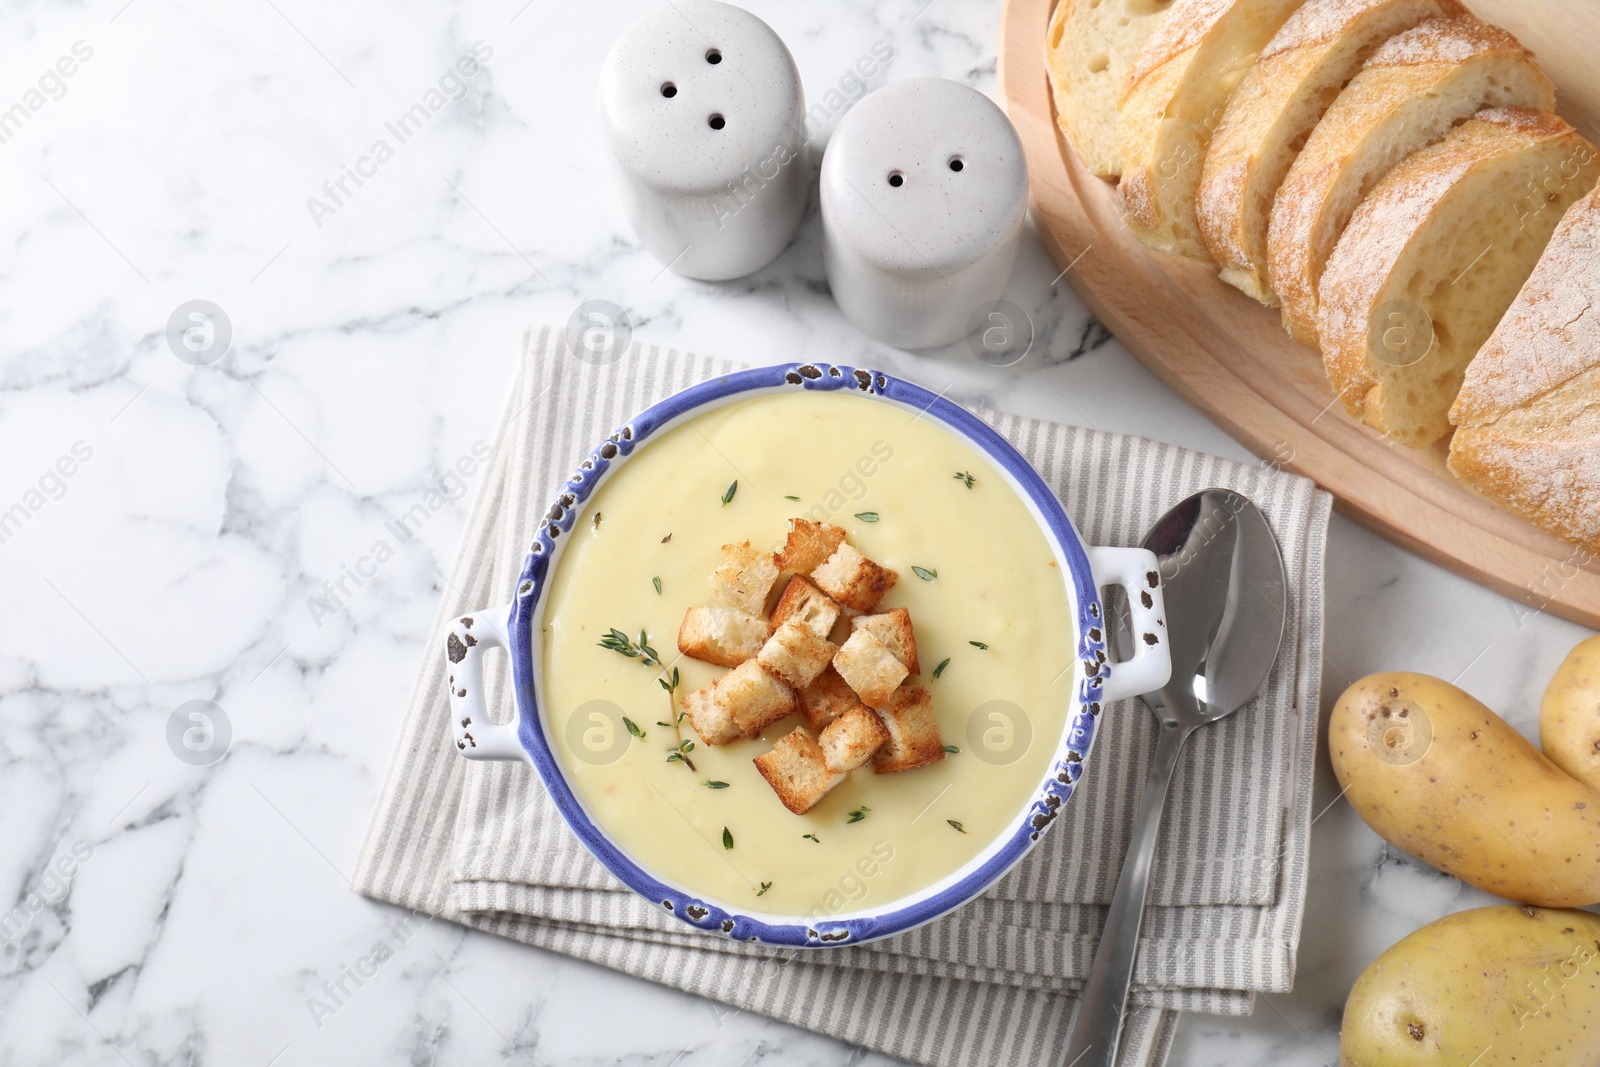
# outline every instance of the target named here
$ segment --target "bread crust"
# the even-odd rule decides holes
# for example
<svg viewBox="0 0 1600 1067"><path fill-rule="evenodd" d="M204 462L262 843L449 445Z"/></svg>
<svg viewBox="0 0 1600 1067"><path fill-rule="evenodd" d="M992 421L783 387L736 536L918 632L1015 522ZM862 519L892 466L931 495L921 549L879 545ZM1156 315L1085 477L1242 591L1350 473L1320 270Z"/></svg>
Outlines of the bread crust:
<svg viewBox="0 0 1600 1067"><path fill-rule="evenodd" d="M1457 429L1451 443L1449 466L1453 473L1496 502L1595 557L1600 555L1600 305L1600 191L1598 187L1569 207L1535 269L1494 332L1470 364L1450 417Z"/></svg>
<svg viewBox="0 0 1600 1067"><path fill-rule="evenodd" d="M1267 270L1267 231L1271 204L1299 149L1337 94L1386 40L1431 18L1466 14L1456 0L1307 0L1272 38L1232 99L1208 148L1195 203L1203 242L1218 263L1224 280L1271 307L1278 304Z"/></svg>
<svg viewBox="0 0 1600 1067"><path fill-rule="evenodd" d="M1281 303L1285 328L1296 340L1315 346L1320 282L1326 263L1363 195L1404 158L1447 135L1454 123L1488 107L1514 105L1550 110L1554 105L1554 87L1512 35L1469 16L1429 20L1385 42L1324 114L1279 187L1269 219L1267 264L1269 284Z"/></svg>

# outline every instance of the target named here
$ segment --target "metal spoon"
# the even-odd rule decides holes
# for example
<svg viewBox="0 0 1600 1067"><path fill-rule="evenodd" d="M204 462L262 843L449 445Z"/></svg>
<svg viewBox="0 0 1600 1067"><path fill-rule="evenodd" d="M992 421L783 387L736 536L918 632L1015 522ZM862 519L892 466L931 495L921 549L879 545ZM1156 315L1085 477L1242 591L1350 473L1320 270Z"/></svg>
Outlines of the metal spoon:
<svg viewBox="0 0 1600 1067"><path fill-rule="evenodd" d="M1258 692L1277 657L1286 620L1286 574L1277 543L1263 515L1250 500L1232 491L1210 488L1183 501L1158 520L1142 544L1161 560L1172 663L1172 680L1158 693L1144 696L1161 725L1155 758L1147 777L1143 800L1092 969L1085 984L1079 1015L1065 1059L1067 1067L1110 1067L1114 1062L1164 804L1181 749L1193 730L1231 714Z"/></svg>

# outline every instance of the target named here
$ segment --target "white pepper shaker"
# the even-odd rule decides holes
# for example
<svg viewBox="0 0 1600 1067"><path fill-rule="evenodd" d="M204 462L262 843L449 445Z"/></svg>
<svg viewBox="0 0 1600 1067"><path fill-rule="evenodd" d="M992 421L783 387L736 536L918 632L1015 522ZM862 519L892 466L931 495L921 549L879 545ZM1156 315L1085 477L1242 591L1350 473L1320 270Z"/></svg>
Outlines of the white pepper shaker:
<svg viewBox="0 0 1600 1067"><path fill-rule="evenodd" d="M983 94L963 84L933 77L895 82L866 96L840 121L826 149L821 170L821 208L825 239L825 267L834 298L849 319L874 338L902 348L929 348L950 344L969 334L975 311L1000 299L1014 264L1027 207L1027 171L1021 142L1006 115Z"/></svg>
<svg viewBox="0 0 1600 1067"><path fill-rule="evenodd" d="M779 36L761 19L740 8L713 0L675 0L633 22L613 45L602 67L600 94L605 136L619 176L628 215L639 240L649 252L679 274L702 280L722 280L749 274L770 262L784 249L800 224L806 200L804 96L795 62Z"/></svg>

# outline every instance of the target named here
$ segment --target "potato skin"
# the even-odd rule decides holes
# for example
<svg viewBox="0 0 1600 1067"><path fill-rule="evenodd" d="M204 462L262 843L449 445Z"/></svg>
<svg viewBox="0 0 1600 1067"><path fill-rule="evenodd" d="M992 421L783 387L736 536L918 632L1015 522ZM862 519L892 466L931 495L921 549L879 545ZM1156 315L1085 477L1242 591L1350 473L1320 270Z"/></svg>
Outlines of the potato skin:
<svg viewBox="0 0 1600 1067"><path fill-rule="evenodd" d="M1342 1067L1535 1067L1592 1067L1600 1058L1600 917L1584 912L1497 905L1458 913L1431 923L1398 942L1374 961L1353 986L1344 1010L1340 1046Z"/></svg>
<svg viewBox="0 0 1600 1067"><path fill-rule="evenodd" d="M1335 704L1329 724L1329 750L1335 773L1355 811L1386 840L1437 868L1495 895L1545 907L1577 907L1600 902L1600 793L1563 772L1484 705L1453 685L1426 675L1396 672L1369 676L1352 685Z"/></svg>
<svg viewBox="0 0 1600 1067"><path fill-rule="evenodd" d="M1548 758L1570 775L1600 791L1600 635L1580 643L1571 651L1551 680L1541 704L1541 747Z"/></svg>

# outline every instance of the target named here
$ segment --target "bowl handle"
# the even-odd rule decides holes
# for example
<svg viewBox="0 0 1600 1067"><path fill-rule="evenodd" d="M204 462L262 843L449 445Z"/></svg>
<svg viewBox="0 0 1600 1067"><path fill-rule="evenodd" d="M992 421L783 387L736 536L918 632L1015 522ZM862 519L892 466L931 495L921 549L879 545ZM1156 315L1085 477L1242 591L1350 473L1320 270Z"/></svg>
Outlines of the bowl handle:
<svg viewBox="0 0 1600 1067"><path fill-rule="evenodd" d="M1170 679L1172 667L1158 560L1152 552L1142 548L1090 547L1088 553L1096 587L1118 586L1124 590L1130 610L1134 649L1130 658L1106 664L1101 698L1108 702L1151 693L1164 687Z"/></svg>
<svg viewBox="0 0 1600 1067"><path fill-rule="evenodd" d="M513 606L503 605L474 611L455 620L446 637L447 672L455 747L466 759L487 761L520 760L527 758L518 736L518 712L513 701L513 718L508 724L490 722L486 699L482 663L484 651L489 648L508 648L509 640L503 620L509 618Z"/></svg>

